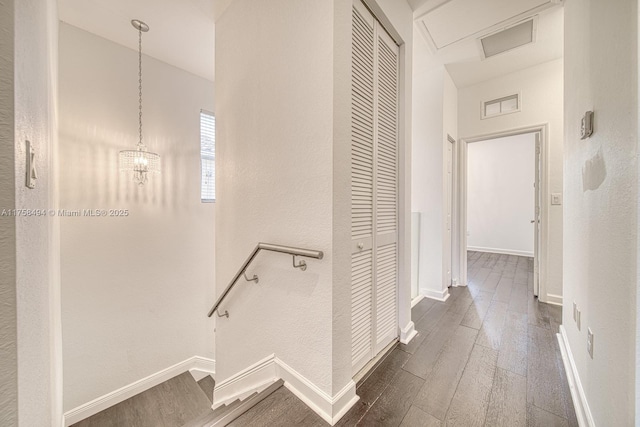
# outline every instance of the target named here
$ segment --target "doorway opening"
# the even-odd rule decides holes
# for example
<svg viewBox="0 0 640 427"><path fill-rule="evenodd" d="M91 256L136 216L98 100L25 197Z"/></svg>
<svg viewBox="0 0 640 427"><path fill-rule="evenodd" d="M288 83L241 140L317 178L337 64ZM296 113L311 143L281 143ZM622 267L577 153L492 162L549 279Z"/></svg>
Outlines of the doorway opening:
<svg viewBox="0 0 640 427"><path fill-rule="evenodd" d="M546 245L545 211L542 207L546 196L546 177L545 146L546 127L544 125L470 138L461 140L459 213L460 217L459 238L459 272L462 283L468 284L471 277L482 266L475 262L469 273L468 251L472 252L470 256L476 260L482 255L489 265L499 260L503 262L512 261L529 262L531 276L523 282L536 297L544 287L541 272L545 267Z"/></svg>

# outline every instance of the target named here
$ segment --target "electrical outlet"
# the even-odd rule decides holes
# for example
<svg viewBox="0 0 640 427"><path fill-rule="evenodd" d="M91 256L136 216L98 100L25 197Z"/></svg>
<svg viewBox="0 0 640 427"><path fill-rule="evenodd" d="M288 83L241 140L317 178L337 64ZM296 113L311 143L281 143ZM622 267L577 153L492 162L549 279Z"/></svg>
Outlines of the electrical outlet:
<svg viewBox="0 0 640 427"><path fill-rule="evenodd" d="M581 314L580 310L576 310L577 315L576 316L576 321L577 327L580 332L581 328Z"/></svg>
<svg viewBox="0 0 640 427"><path fill-rule="evenodd" d="M573 303L573 318L574 322L577 321L577 305L575 301Z"/></svg>
<svg viewBox="0 0 640 427"><path fill-rule="evenodd" d="M587 343L587 349L590 356L593 360L593 350L594 340L593 333L590 328L588 328Z"/></svg>

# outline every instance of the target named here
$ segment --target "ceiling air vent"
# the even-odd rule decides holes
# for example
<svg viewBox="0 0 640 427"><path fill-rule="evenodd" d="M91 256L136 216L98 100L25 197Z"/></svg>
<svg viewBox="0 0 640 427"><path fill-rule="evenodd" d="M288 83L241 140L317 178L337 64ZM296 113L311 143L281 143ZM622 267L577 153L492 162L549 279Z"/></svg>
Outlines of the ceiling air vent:
<svg viewBox="0 0 640 427"><path fill-rule="evenodd" d="M500 31L479 39L479 43L482 55L484 59L503 53L524 45L535 42L536 24L536 17L535 17L519 23Z"/></svg>

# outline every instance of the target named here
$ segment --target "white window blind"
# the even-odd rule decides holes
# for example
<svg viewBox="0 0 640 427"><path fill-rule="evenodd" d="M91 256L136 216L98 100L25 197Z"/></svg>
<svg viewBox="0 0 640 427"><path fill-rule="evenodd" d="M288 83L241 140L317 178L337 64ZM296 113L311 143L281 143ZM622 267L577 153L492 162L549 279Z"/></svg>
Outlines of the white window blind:
<svg viewBox="0 0 640 427"><path fill-rule="evenodd" d="M201 110L200 117L201 161L201 202L215 202L215 115Z"/></svg>

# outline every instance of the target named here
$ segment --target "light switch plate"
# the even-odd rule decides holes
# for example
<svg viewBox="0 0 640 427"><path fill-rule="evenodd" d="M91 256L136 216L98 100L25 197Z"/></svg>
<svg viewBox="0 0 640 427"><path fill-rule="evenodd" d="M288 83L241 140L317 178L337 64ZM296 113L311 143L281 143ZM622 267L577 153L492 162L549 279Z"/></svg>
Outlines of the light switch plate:
<svg viewBox="0 0 640 427"><path fill-rule="evenodd" d="M576 321L577 321L577 305L575 301L573 303L573 320Z"/></svg>
<svg viewBox="0 0 640 427"><path fill-rule="evenodd" d="M589 328L588 327L587 344L587 349L590 356L593 360L593 351L594 339L592 330Z"/></svg>
<svg viewBox="0 0 640 427"><path fill-rule="evenodd" d="M576 321L577 327L580 332L581 328L581 314L580 310L575 311L577 312Z"/></svg>
<svg viewBox="0 0 640 427"><path fill-rule="evenodd" d="M587 111L583 117L581 121L581 139L586 139L590 137L593 133L593 118L594 114L593 111Z"/></svg>
<svg viewBox="0 0 640 427"><path fill-rule="evenodd" d="M29 189L34 189L36 185L37 176L36 165L36 156L35 149L31 141L27 140L26 143L26 180L25 184Z"/></svg>
<svg viewBox="0 0 640 427"><path fill-rule="evenodd" d="M551 196L551 204L554 205L561 205L562 203L562 197L561 193L552 193Z"/></svg>

